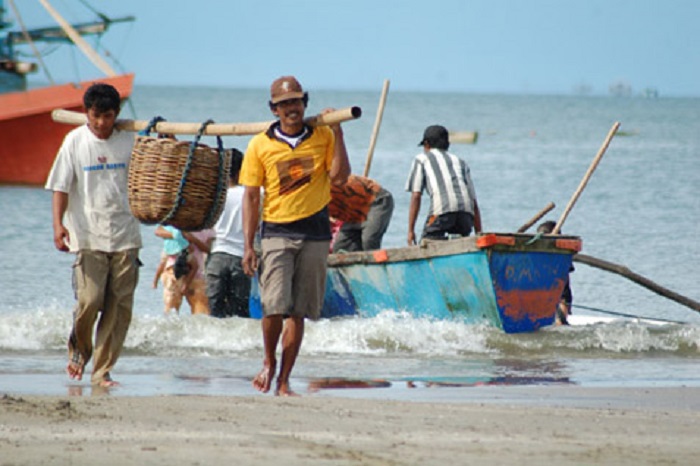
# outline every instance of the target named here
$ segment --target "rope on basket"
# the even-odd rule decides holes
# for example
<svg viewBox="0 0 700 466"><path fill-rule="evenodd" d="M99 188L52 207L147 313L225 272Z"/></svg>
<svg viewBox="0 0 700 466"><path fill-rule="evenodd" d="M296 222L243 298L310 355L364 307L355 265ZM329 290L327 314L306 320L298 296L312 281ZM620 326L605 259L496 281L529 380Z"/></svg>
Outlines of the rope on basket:
<svg viewBox="0 0 700 466"><path fill-rule="evenodd" d="M149 136L151 131L155 128L156 124L163 121L166 121L166 119L160 116L154 116L149 122L146 128L138 133L139 136Z"/></svg>
<svg viewBox="0 0 700 466"><path fill-rule="evenodd" d="M195 152L201 138L208 125L214 123L214 120L210 119L202 124L191 144L186 163L180 182L173 207L160 223L166 224L174 217L178 210L184 202L184 198L183 193L192 164ZM223 166L223 144L220 136L217 136L217 149L219 157L219 174L217 184L216 196L214 201L214 205L207 215L207 219L204 225L207 225L218 208L218 199L221 192Z"/></svg>
<svg viewBox="0 0 700 466"><path fill-rule="evenodd" d="M220 195L222 191L227 188L227 182L224 175L225 159L226 155L223 146L221 137L217 135L217 150L219 161L218 177L216 191L213 204L206 217L204 225L213 226L212 221L214 216L219 210L219 203L221 196ZM213 119L208 121L213 123Z"/></svg>

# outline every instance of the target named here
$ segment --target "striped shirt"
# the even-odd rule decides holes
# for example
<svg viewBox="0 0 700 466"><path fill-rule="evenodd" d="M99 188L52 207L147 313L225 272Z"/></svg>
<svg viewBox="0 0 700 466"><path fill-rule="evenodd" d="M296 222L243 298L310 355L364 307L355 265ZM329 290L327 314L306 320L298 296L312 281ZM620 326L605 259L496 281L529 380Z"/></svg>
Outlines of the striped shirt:
<svg viewBox="0 0 700 466"><path fill-rule="evenodd" d="M425 189L431 197L429 216L435 216L451 212L466 212L474 214L474 203L476 196L469 169L465 162L453 154L437 149L431 149L430 151L419 154L414 158L406 185L406 191L422 193Z"/></svg>

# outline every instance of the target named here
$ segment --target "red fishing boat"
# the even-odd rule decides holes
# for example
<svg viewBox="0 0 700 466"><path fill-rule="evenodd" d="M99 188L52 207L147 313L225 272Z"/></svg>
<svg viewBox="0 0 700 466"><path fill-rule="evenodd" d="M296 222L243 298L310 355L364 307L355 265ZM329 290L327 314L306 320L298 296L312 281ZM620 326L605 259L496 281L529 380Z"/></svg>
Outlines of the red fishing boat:
<svg viewBox="0 0 700 466"><path fill-rule="evenodd" d="M10 31L0 36L0 135L2 139L0 146L0 184L43 185L63 139L73 126L56 123L51 120L51 112L57 108L81 110L83 92L93 82L104 82L113 85L124 99L131 95L134 77L133 73L117 74L82 39L82 35L103 34L112 22L133 21L133 17L109 19L101 15L101 21L72 25L66 23L45 0L40 0L60 26L30 30ZM38 69L38 64L19 60L19 47L31 45L39 42L69 42L80 47L97 66L105 73L105 77L72 83L54 84L27 90L26 75ZM0 0L0 30L8 29L11 25L4 21L5 1Z"/></svg>

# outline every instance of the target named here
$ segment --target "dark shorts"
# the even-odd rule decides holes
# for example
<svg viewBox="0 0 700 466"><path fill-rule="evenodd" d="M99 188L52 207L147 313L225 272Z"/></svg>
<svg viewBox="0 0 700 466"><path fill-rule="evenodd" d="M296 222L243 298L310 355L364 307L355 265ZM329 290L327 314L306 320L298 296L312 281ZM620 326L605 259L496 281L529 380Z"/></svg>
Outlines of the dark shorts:
<svg viewBox="0 0 700 466"><path fill-rule="evenodd" d="M471 213L463 212L451 212L436 216L432 216L427 219L426 224L423 231L422 238L434 240L439 240L448 239L448 235L452 235L469 236L473 228L474 218Z"/></svg>
<svg viewBox="0 0 700 466"><path fill-rule="evenodd" d="M206 264L206 287L211 315L215 317L230 317L234 316L249 317L249 299L251 283L251 278L244 273L241 262L241 257L221 252L214 252L209 255Z"/></svg>

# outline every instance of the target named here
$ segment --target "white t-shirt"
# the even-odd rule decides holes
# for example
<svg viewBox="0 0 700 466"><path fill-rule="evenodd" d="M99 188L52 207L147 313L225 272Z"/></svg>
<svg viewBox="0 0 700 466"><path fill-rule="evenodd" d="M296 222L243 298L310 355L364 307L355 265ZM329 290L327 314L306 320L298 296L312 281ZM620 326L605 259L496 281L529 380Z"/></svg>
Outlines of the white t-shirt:
<svg viewBox="0 0 700 466"><path fill-rule="evenodd" d="M64 139L46 183L45 189L68 193L68 204L64 220L70 235L70 250L74 252L83 249L113 252L142 247L140 225L129 209L127 189L129 164L135 136L128 132L115 130L108 140L101 140L92 133L86 124L71 131Z"/></svg>
<svg viewBox="0 0 700 466"><path fill-rule="evenodd" d="M244 242L242 213L243 195L245 191L245 187L240 186L229 187L227 191L225 206L220 218L216 223L214 227L216 234L215 240L211 248L211 252L222 252L236 256L242 257L244 253Z"/></svg>

